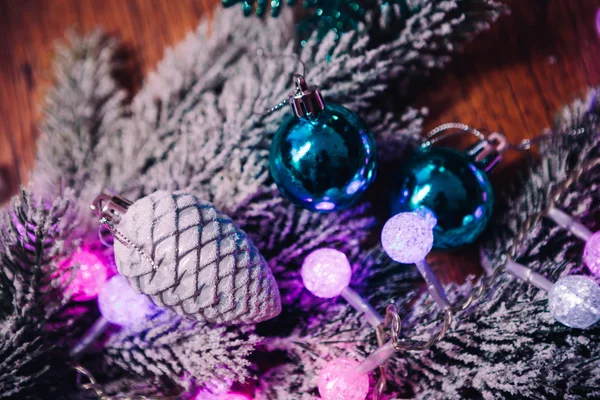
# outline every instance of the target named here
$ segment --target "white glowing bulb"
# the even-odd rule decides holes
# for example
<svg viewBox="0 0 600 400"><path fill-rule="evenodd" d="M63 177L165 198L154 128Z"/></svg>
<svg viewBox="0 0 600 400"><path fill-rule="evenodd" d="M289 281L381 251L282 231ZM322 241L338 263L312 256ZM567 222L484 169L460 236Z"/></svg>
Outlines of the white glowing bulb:
<svg viewBox="0 0 600 400"><path fill-rule="evenodd" d="M549 293L549 308L552 314L559 322L570 327L584 329L590 327L600 320L600 286L587 277L580 275L571 275L559 279L552 287Z"/></svg>
<svg viewBox="0 0 600 400"><path fill-rule="evenodd" d="M406 212L395 215L387 221L382 230L381 239L382 246L386 253L395 261L406 264L415 263L423 260L430 251L433 245L433 233L432 229L435 223L413 212Z"/></svg>
<svg viewBox="0 0 600 400"><path fill-rule="evenodd" d="M337 250L329 248L322 248L314 251L307 256L304 261L301 270L301 275L306 288L317 297L326 298L332 298L341 294L344 289L348 287L351 277L351 266L345 254Z"/></svg>
<svg viewBox="0 0 600 400"><path fill-rule="evenodd" d="M104 286L98 296L98 303L100 311L105 318L112 323L124 326L130 326L138 324L148 317L148 315L152 312L153 306L151 302L146 296L136 292L129 284L126 278L121 275L114 275Z"/></svg>

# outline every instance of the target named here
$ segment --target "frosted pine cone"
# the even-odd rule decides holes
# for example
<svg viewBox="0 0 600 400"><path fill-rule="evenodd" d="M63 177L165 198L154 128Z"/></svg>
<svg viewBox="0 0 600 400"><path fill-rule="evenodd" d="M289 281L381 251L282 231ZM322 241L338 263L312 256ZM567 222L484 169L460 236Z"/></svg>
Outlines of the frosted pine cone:
<svg viewBox="0 0 600 400"><path fill-rule="evenodd" d="M150 296L157 305L167 307L182 315L211 322L232 324L245 323L255 323L275 317L281 310L279 291L276 283L266 262L244 232L235 227L231 219L217 211L213 205L187 193L158 191L131 204L116 229L136 246L127 246L115 240L115 256L118 269L136 290Z"/></svg>

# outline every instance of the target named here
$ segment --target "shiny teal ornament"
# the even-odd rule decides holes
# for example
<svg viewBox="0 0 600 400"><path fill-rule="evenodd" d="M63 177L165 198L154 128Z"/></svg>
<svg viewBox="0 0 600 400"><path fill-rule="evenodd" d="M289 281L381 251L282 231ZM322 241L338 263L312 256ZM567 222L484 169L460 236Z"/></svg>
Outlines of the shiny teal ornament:
<svg viewBox="0 0 600 400"><path fill-rule="evenodd" d="M496 135L493 142L481 141L466 152L460 152L450 148L440 147L419 149L413 157L399 172L390 191L390 202L392 214L409 211L429 212L438 220L434 230L434 248L446 249L457 247L474 242L485 228L492 215L494 200L494 191L486 173L500 161L501 147L495 143Z"/></svg>
<svg viewBox="0 0 600 400"><path fill-rule="evenodd" d="M362 119L356 114L340 105L329 102L325 105L317 88L308 88L302 76L296 76L297 92L288 99L294 113L285 119L273 138L270 151L270 172L281 193L295 204L309 210L323 213L341 210L355 203L375 179L377 164L376 145L372 134Z"/></svg>

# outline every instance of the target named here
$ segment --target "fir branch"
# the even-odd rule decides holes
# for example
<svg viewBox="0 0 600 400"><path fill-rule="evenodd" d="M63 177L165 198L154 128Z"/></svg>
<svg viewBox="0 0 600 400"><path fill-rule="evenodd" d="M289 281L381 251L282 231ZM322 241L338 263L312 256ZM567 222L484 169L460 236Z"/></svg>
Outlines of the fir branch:
<svg viewBox="0 0 600 400"><path fill-rule="evenodd" d="M249 362L247 358L257 344L259 339L253 332L253 326L229 327L216 326L185 318L165 310L159 310L140 327L132 328L125 328L111 336L105 348L104 357L109 365L115 365L136 376L147 377L165 377L176 383L183 384L182 377L192 379L201 386L208 386L213 381L243 381L249 377Z"/></svg>
<svg viewBox="0 0 600 400"><path fill-rule="evenodd" d="M54 63L55 86L46 94L43 121L40 128L42 134L38 142L37 163L31 179L38 193L49 197L59 196L63 188L73 188L83 204L89 205L97 193L106 185L110 185L111 166L105 161L115 154L115 149L111 148L114 136L120 131L120 124L125 112L122 104L126 97L125 91L120 88L114 76L120 67L117 55L119 48L119 42L110 38L99 30L85 37L70 34L67 43L58 46Z"/></svg>
<svg viewBox="0 0 600 400"><path fill-rule="evenodd" d="M68 296L64 295L64 283L57 261L70 246L70 236L74 229L74 214L70 208L73 202L72 191L51 202L37 198L23 190L19 196L14 198L10 208L0 214L1 227L0 236L0 275L5 283L3 295L4 304L0 327L0 398L16 396L20 398L55 398L60 381L74 375L67 364L68 360L60 348L80 329L73 329L79 315L71 309ZM39 387L45 387L43 393L38 393ZM63 383L63 391L68 386Z"/></svg>

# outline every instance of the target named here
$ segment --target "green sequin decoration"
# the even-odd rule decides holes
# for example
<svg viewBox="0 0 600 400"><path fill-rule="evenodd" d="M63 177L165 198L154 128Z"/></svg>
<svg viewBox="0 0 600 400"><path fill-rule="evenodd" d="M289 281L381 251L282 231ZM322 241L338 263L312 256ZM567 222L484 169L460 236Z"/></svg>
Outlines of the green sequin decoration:
<svg viewBox="0 0 600 400"><path fill-rule="evenodd" d="M307 38L312 32L317 31L319 39L323 38L328 32L333 31L337 35L348 31L357 29L360 23L365 22L365 16L368 10L382 9L394 5L400 6L400 15L407 16L418 9L409 5L410 0L391 0L387 1L377 0L304 0L300 2L306 11L306 16L298 22L298 31L301 38ZM293 6L297 4L297 0L222 0L222 4L226 7L241 3L244 15L248 16L254 13L262 18L269 10L272 17L278 17L284 5ZM303 46L305 41L300 41Z"/></svg>

